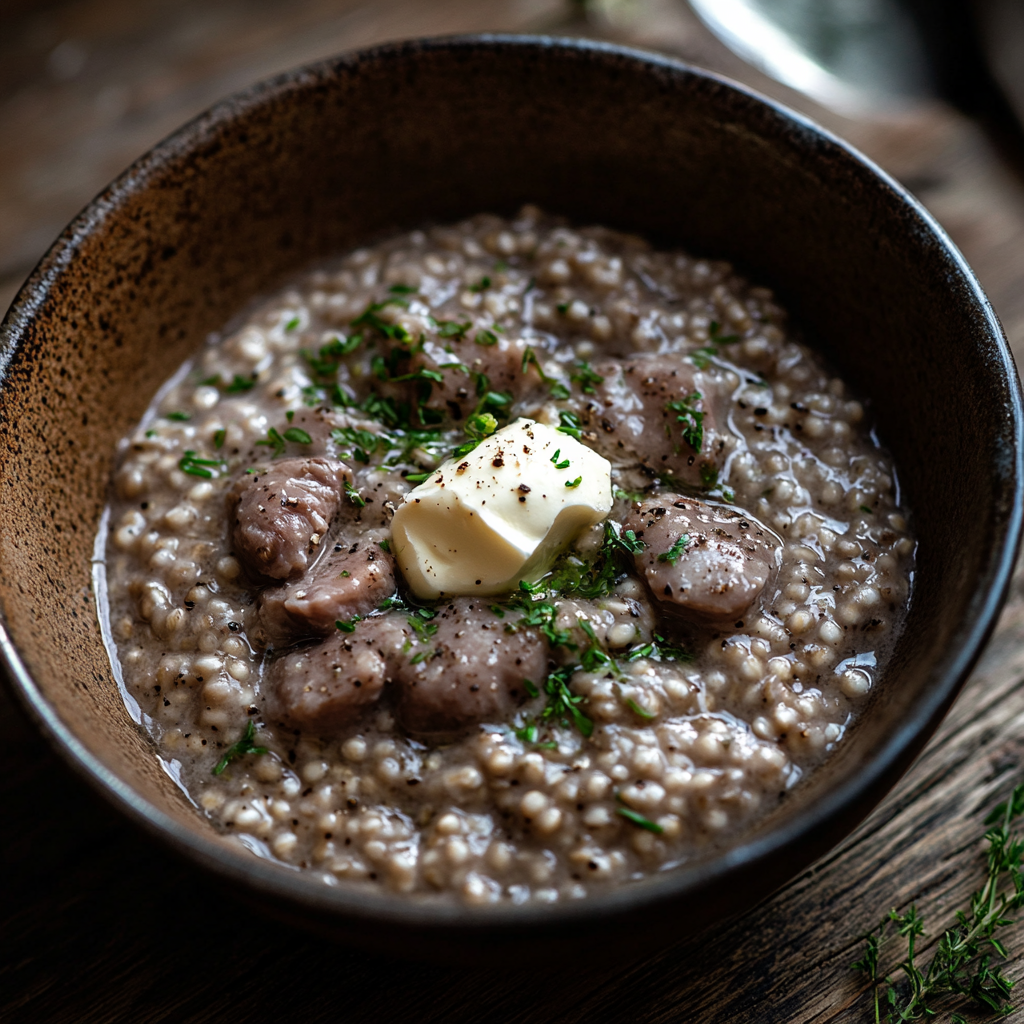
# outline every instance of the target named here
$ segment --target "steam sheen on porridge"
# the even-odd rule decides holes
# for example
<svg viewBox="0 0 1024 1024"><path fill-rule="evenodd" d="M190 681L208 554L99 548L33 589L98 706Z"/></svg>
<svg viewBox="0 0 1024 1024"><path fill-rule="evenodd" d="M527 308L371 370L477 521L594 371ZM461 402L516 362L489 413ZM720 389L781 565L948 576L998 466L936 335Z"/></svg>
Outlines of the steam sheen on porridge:
<svg viewBox="0 0 1024 1024"><path fill-rule="evenodd" d="M694 859L736 840L832 751L866 699L905 616L915 555L891 460L874 438L862 404L789 332L769 290L748 285L726 263L703 261L601 228L576 229L528 207L510 221L489 216L399 236L308 274L211 343L164 388L119 455L107 543L107 580L115 654L159 751L215 826L326 884L351 884L479 902L571 899Z"/></svg>

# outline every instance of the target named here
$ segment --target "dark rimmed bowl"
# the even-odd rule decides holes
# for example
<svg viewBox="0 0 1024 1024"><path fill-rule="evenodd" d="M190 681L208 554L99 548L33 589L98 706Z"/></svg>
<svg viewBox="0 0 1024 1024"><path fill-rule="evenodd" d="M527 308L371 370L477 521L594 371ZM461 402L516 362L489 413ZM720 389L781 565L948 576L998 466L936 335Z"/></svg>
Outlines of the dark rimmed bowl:
<svg viewBox="0 0 1024 1024"><path fill-rule="evenodd" d="M961 254L914 199L859 154L808 121L734 84L671 60L594 43L487 35L382 47L295 71L220 104L144 156L73 221L40 264L3 321L0 392L0 597L3 655L14 689L60 753L124 813L184 855L280 914L360 943L410 952L589 942L682 934L755 903L849 833L903 772L945 714L993 626L1011 574L1021 526L1021 403L1017 376L997 319ZM510 212L526 200L584 223L604 223L732 261L757 282L773 285L801 327L853 386L872 398L881 435L894 454L920 543L916 588L906 630L864 714L831 760L745 842L719 857L568 905L474 910L307 884L296 872L256 857L213 830L160 767L149 741L125 711L98 629L90 563L117 440L135 424L156 389L200 343L248 302L310 262L397 228L489 211Z"/></svg>

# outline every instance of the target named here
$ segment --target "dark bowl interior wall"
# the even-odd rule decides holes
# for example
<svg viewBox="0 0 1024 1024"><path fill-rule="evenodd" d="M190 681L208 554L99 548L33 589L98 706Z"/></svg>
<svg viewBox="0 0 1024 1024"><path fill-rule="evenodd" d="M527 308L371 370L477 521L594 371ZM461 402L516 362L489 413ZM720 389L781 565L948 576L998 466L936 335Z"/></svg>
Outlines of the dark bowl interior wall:
<svg viewBox="0 0 1024 1024"><path fill-rule="evenodd" d="M976 294L910 206L835 143L712 78L602 48L541 47L496 41L400 47L331 63L257 90L202 117L124 175L62 238L8 317L6 337L17 339L0 393L2 608L12 636L44 696L97 759L167 814L197 829L195 813L161 769L121 705L95 621L89 564L117 441L134 425L163 379L247 302L308 263L399 228L487 211L511 212L527 200L583 223L606 223L733 261L754 279L776 287L797 321L853 384L871 392L882 436L895 454L920 540L919 584L908 628L867 719L811 786L810 798L849 778L903 728L903 714L957 658L956 638L968 636L986 599L975 583L1000 576L991 534L1005 535L1017 464L1005 437L1014 388L994 385L1002 357ZM809 839L804 852L745 887L743 901L762 894L835 838L870 801ZM953 694L945 692L927 708L935 719ZM897 757L900 768L916 750L912 745Z"/></svg>

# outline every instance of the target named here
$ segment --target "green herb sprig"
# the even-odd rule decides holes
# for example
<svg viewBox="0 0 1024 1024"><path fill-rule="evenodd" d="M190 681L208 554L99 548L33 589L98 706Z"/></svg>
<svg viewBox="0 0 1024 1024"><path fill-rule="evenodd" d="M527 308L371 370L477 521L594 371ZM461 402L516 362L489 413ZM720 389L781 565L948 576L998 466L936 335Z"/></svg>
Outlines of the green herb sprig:
<svg viewBox="0 0 1024 1024"><path fill-rule="evenodd" d="M227 749L212 771L213 775L220 775L234 759L250 754L264 754L268 752L268 748L255 744L255 723L249 718L242 736L239 740Z"/></svg>
<svg viewBox="0 0 1024 1024"><path fill-rule="evenodd" d="M873 995L875 1024L913 1021L937 1015L936 997L961 996L990 1012L1004 1017L1014 1010L1007 1000L1014 984L993 960L1008 958L1007 950L994 933L1013 922L1007 915L1024 905L1024 874L1021 867L1024 845L1020 833L1010 827L1024 811L1024 784L1016 787L1009 801L998 806L986 819L986 825L995 825L985 834L987 875L982 887L971 896L969 909L956 913L956 924L943 931L930 964L924 970L918 963L916 940L925 935L924 920L913 904L904 915L893 909L876 930L863 937L866 944L863 956L850 966L868 976ZM895 967L904 977L899 980L880 974L880 956L893 928L899 938L906 940L906 955ZM954 1012L949 1019L955 1024L967 1024L967 1017Z"/></svg>

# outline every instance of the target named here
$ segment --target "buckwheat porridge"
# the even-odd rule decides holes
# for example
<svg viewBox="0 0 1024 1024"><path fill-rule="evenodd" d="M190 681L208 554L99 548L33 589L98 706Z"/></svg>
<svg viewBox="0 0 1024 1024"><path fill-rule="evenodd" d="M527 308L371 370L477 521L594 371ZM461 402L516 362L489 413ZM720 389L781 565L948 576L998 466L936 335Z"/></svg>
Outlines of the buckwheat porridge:
<svg viewBox="0 0 1024 1024"><path fill-rule="evenodd" d="M479 903L574 899L693 859L737 840L834 749L865 701L905 616L916 550L890 458L874 437L864 407L791 332L770 292L739 279L728 265L655 250L639 239L600 228L577 229L528 207L510 221L491 216L399 236L307 274L208 345L167 384L120 451L105 549L111 644L162 760L217 828L328 885L358 885Z"/></svg>

